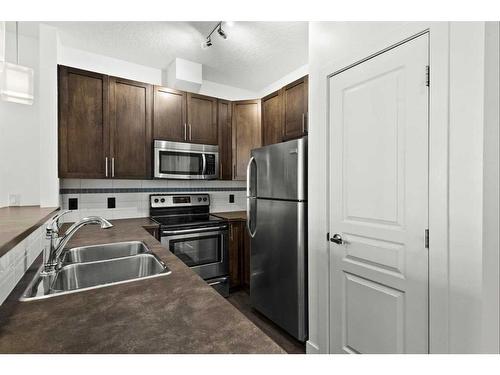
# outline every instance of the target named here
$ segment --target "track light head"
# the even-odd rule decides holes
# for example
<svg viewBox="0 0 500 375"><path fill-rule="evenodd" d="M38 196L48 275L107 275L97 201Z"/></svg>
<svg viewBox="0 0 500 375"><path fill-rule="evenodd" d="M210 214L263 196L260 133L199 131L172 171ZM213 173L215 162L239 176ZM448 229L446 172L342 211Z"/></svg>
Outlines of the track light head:
<svg viewBox="0 0 500 375"><path fill-rule="evenodd" d="M202 43L202 49L207 49L208 47L212 46L212 42L210 37L206 37L208 38L203 42Z"/></svg>
<svg viewBox="0 0 500 375"><path fill-rule="evenodd" d="M217 31L220 36L224 39L227 39L227 35L222 29L220 25Z"/></svg>

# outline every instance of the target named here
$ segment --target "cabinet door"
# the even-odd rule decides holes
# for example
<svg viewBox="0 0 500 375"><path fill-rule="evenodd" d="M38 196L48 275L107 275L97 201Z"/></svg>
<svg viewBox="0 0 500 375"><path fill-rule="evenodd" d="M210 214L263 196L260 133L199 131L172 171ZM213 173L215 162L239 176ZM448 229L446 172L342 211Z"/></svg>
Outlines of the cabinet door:
<svg viewBox="0 0 500 375"><path fill-rule="evenodd" d="M148 178L151 174L151 148L152 142L151 138L152 86L148 84L118 78L110 76L110 118L111 140L111 177L118 178Z"/></svg>
<svg viewBox="0 0 500 375"><path fill-rule="evenodd" d="M107 158L109 158L109 130L107 104L108 100L108 76L63 66L58 66L58 96L59 172L59 178L105 178L107 170Z"/></svg>
<svg viewBox="0 0 500 375"><path fill-rule="evenodd" d="M218 100L218 123L219 141L220 179L225 180L232 180L232 153L231 110L231 102L224 100Z"/></svg>
<svg viewBox="0 0 500 375"><path fill-rule="evenodd" d="M282 104L283 95L282 94L282 90L278 90L262 99L261 109L262 113L262 145L267 145L281 142L283 138L283 127Z"/></svg>
<svg viewBox="0 0 500 375"><path fill-rule="evenodd" d="M304 77L291 83L283 88L283 107L282 111L284 120L284 130L283 135L285 140L287 140L300 137L307 134L308 100L308 76Z"/></svg>
<svg viewBox="0 0 500 375"><path fill-rule="evenodd" d="M231 288L238 287L241 283L241 251L242 237L241 222L231 222L229 229L229 272L230 286Z"/></svg>
<svg viewBox="0 0 500 375"><path fill-rule="evenodd" d="M153 131L153 138L159 140L182 141L186 141L187 137L186 108L186 93L181 91L155 86L154 89L154 108Z"/></svg>
<svg viewBox="0 0 500 375"><path fill-rule="evenodd" d="M217 120L217 99L215 98L191 93L187 93L188 126L188 141L190 142L204 144L212 144L216 145L218 143Z"/></svg>
<svg viewBox="0 0 500 375"><path fill-rule="evenodd" d="M247 166L250 156L251 150L261 146L261 111L260 100L247 100L241 101L233 102L232 119L232 130L233 150L232 154L233 160L233 180L246 180L246 172Z"/></svg>

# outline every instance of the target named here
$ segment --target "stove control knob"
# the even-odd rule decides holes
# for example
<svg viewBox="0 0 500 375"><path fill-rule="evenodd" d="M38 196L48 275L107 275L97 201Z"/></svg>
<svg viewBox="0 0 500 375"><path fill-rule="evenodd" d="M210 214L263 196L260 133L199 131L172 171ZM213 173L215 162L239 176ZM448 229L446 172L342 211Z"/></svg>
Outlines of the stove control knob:
<svg viewBox="0 0 500 375"><path fill-rule="evenodd" d="M200 197L198 197L198 201L201 202L202 200L202 198Z"/></svg>
<svg viewBox="0 0 500 375"><path fill-rule="evenodd" d="M154 203L158 203L159 202L158 198L155 198L154 201Z"/></svg>
<svg viewBox="0 0 500 375"><path fill-rule="evenodd" d="M160 201L162 202L160 203L162 203L166 202L165 201L164 197L163 199L162 197Z"/></svg>
<svg viewBox="0 0 500 375"><path fill-rule="evenodd" d="M207 197L204 197L203 200L204 201L206 202L207 201Z"/></svg>

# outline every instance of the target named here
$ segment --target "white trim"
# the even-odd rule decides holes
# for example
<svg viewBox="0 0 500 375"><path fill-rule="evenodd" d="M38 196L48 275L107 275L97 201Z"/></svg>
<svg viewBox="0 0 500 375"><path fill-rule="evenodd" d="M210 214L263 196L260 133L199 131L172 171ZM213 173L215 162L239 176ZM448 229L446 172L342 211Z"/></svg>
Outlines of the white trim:
<svg viewBox="0 0 500 375"><path fill-rule="evenodd" d="M422 23L417 22L406 25L369 48L364 48L335 63L326 62L320 70L320 89L323 94L322 100L328 100L327 89L328 76L335 72L413 36L428 30L429 36L431 75L429 119L429 207L430 254L429 259L429 349L430 353L449 353L448 291L449 287L448 276L449 249L448 244L449 231L448 226L448 152L449 146L448 137L449 115L448 111L449 83L449 24L444 22ZM324 289L324 276L317 275L323 282L310 279L310 287L317 288L320 284ZM329 130L326 122L324 135L325 150L328 150ZM326 192L328 192L329 166L326 162L323 168L326 178ZM324 250L325 258L321 261L329 264L328 244L325 240ZM329 225L328 209L323 219L325 224L323 233L327 233ZM318 313L319 320L325 317L328 321L329 309ZM327 321L322 321L321 330L329 331L329 325ZM329 343L324 344L328 347L320 348L320 352L329 352ZM318 290L312 290L310 294L318 296ZM311 267L308 272L322 272ZM329 207L329 198L325 204ZM315 79L311 76L310 81ZM310 164L315 162L311 160Z"/></svg>
<svg viewBox="0 0 500 375"><path fill-rule="evenodd" d="M310 341L307 341L306 344L306 354L320 354L320 351L318 346L314 343Z"/></svg>

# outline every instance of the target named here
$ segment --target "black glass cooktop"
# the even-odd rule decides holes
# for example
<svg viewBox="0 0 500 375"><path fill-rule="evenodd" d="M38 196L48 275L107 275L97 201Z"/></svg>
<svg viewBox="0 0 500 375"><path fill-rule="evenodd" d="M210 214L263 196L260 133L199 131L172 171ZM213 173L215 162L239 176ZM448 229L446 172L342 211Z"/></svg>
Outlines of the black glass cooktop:
<svg viewBox="0 0 500 375"><path fill-rule="evenodd" d="M224 219L208 214L195 214L193 215L187 215L165 216L152 216L153 221L154 220L164 227L191 226L215 225L215 224L226 221Z"/></svg>

